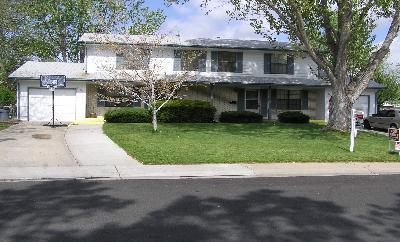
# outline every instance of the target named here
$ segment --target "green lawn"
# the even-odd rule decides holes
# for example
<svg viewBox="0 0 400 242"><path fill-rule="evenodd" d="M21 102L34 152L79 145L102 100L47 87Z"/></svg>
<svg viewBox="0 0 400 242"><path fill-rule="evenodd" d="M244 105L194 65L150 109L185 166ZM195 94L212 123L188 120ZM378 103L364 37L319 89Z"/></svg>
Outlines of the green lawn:
<svg viewBox="0 0 400 242"><path fill-rule="evenodd" d="M10 125L2 123L0 123L0 130L2 130L8 128Z"/></svg>
<svg viewBox="0 0 400 242"><path fill-rule="evenodd" d="M105 133L131 156L146 164L182 164L205 163L258 163L281 162L328 162L351 161L400 161L398 154L391 154L387 153L388 141L386 136L360 132L356 142L356 150L353 154L349 152L349 135L335 132L327 132L321 131L322 125L314 124L301 125L293 124L276 124L272 123L254 124L160 124L160 133L153 133L150 124L105 124L103 128Z"/></svg>

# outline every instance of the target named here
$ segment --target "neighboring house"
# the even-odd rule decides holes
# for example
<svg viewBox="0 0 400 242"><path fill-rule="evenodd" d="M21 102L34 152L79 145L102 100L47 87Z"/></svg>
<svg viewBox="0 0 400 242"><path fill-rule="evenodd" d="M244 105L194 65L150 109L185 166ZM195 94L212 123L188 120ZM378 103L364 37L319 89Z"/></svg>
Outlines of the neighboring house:
<svg viewBox="0 0 400 242"><path fill-rule="evenodd" d="M165 73L173 73L182 69L182 64L185 60L181 54L184 49L190 50L194 49L204 51L192 68L194 76L191 81L194 85L180 91L182 98L209 101L217 108L218 114L224 111L244 110L260 113L267 119L276 119L278 113L290 110L298 110L310 115L312 119L327 120L329 116L328 109L331 92L329 83L319 78L316 73L317 66L305 52L299 55L292 55L294 49L288 43L251 40L211 39L191 39L163 46L164 52L163 56L153 56L149 58L163 58ZM67 87L55 90L55 108L56 118L60 121L70 121L82 119L94 115L103 115L109 108L115 108L115 104L100 99L96 93L100 92L94 82L106 79L102 69L103 63L116 68L120 68L124 57L106 48L98 34L84 34L80 40L85 46L86 50L85 63L35 62L27 62L9 76L17 82L17 98L18 118L22 120L37 121L48 121L51 117L51 92L39 87L39 75L67 75ZM363 93L355 104L355 108L362 111L368 116L376 112L376 91L383 86L371 81L368 87ZM142 107L142 103L134 103L134 106ZM127 106L122 103L117 106Z"/></svg>

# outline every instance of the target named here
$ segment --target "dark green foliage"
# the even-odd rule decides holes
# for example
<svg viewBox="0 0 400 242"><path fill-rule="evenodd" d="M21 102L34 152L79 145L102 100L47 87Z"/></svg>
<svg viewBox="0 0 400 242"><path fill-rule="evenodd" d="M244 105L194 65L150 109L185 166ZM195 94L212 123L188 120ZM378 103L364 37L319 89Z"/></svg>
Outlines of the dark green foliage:
<svg viewBox="0 0 400 242"><path fill-rule="evenodd" d="M399 83L400 75L400 69L393 69L388 66L381 65L375 73L374 78L375 81L385 86L385 88L381 89L377 92L377 98L378 106L382 106L386 102L390 104L396 105L400 104L400 87Z"/></svg>
<svg viewBox="0 0 400 242"><path fill-rule="evenodd" d="M8 87L4 85L0 85L0 106L6 106L10 105L15 104L16 100L15 93L15 91Z"/></svg>
<svg viewBox="0 0 400 242"><path fill-rule="evenodd" d="M229 111L227 112L222 112L220 118L220 122L227 123L258 123L262 122L263 118L263 116L257 113L246 111Z"/></svg>
<svg viewBox="0 0 400 242"><path fill-rule="evenodd" d="M150 123L151 121L151 115L149 111L145 109L139 108L120 108L122 109L117 109L111 110L105 113L104 118L108 123Z"/></svg>
<svg viewBox="0 0 400 242"><path fill-rule="evenodd" d="M289 112L285 112L278 114L278 120L283 123L309 123L310 119L311 118L307 115L301 112L297 111L287 111Z"/></svg>
<svg viewBox="0 0 400 242"><path fill-rule="evenodd" d="M160 110L158 115L158 119L160 122L171 123L208 123L213 122L216 111L216 109L211 103L204 101L182 100L171 100L164 106Z"/></svg>

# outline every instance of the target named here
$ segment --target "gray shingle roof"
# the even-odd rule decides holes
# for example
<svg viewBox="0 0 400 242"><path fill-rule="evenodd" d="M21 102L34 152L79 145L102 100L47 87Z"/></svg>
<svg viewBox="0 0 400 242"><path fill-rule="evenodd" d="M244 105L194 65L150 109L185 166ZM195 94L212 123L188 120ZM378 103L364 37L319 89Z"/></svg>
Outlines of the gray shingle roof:
<svg viewBox="0 0 400 242"><path fill-rule="evenodd" d="M9 78L18 79L39 79L41 75L65 75L69 79L86 79L88 75L86 74L85 69L85 63L74 63L52 62L38 62L28 61L20 67L15 71L9 75Z"/></svg>
<svg viewBox="0 0 400 242"><path fill-rule="evenodd" d="M236 49L272 50L294 50L294 47L288 42L276 42L257 40L226 39L195 38L197 39L184 39L174 36L159 37L150 35L118 35L104 34L86 33L81 36L79 41L85 43L106 43L129 44L138 44L155 41L160 44L166 46L194 47L203 48L213 48Z"/></svg>
<svg viewBox="0 0 400 242"><path fill-rule="evenodd" d="M290 77L266 77L244 76L227 76L223 77L217 76L208 77L200 76L196 76L190 80L193 82L207 83L236 84L259 84L282 85L293 85L314 86L318 86L322 87L325 86L329 86L330 84L323 80L317 79L302 78Z"/></svg>
<svg viewBox="0 0 400 242"><path fill-rule="evenodd" d="M89 81L94 80L103 80L107 79L106 74L94 73L89 74L85 72L85 63L73 63L51 62L36 62L28 61L9 76L10 78L28 80L32 79L36 80L40 79L40 75L65 75L70 80L85 80ZM287 77L259 77L247 75L233 76L214 75L214 76L196 75L189 81L203 83L238 84L257 84L280 85L292 85L315 86L329 86L330 84L323 80L307 78ZM373 81L370 81L368 88L384 88L384 86Z"/></svg>

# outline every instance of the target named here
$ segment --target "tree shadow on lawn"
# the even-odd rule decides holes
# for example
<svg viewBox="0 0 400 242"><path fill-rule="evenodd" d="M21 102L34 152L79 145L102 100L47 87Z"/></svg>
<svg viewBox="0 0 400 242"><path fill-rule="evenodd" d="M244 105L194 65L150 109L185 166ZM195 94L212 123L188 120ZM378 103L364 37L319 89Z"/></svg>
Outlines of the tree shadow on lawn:
<svg viewBox="0 0 400 242"><path fill-rule="evenodd" d="M332 202L326 201L318 201L300 196L293 197L284 195L282 191L266 189L255 190L234 198L208 197L203 198L192 195L182 197L160 209L150 212L139 221L128 224L122 224L114 218L108 220L115 221L83 232L78 229L69 229L62 227L58 229L53 229L49 226L54 223L72 223L77 222L84 217L89 217L100 211L106 211L111 212L131 206L135 206L131 200L123 200L113 197L101 195L103 189L94 183L81 185L77 190L71 190L62 186L52 187L51 183L15 191L8 190L0 193L3 204L0 215L0 226L2 230L18 225L22 228L18 233L12 236L12 240L18 241L22 240L73 241L325 241L332 240L361 241L370 235L369 228L347 217L344 208ZM46 206L38 208L36 200L41 200ZM131 213L131 220L135 219L136 214Z"/></svg>

